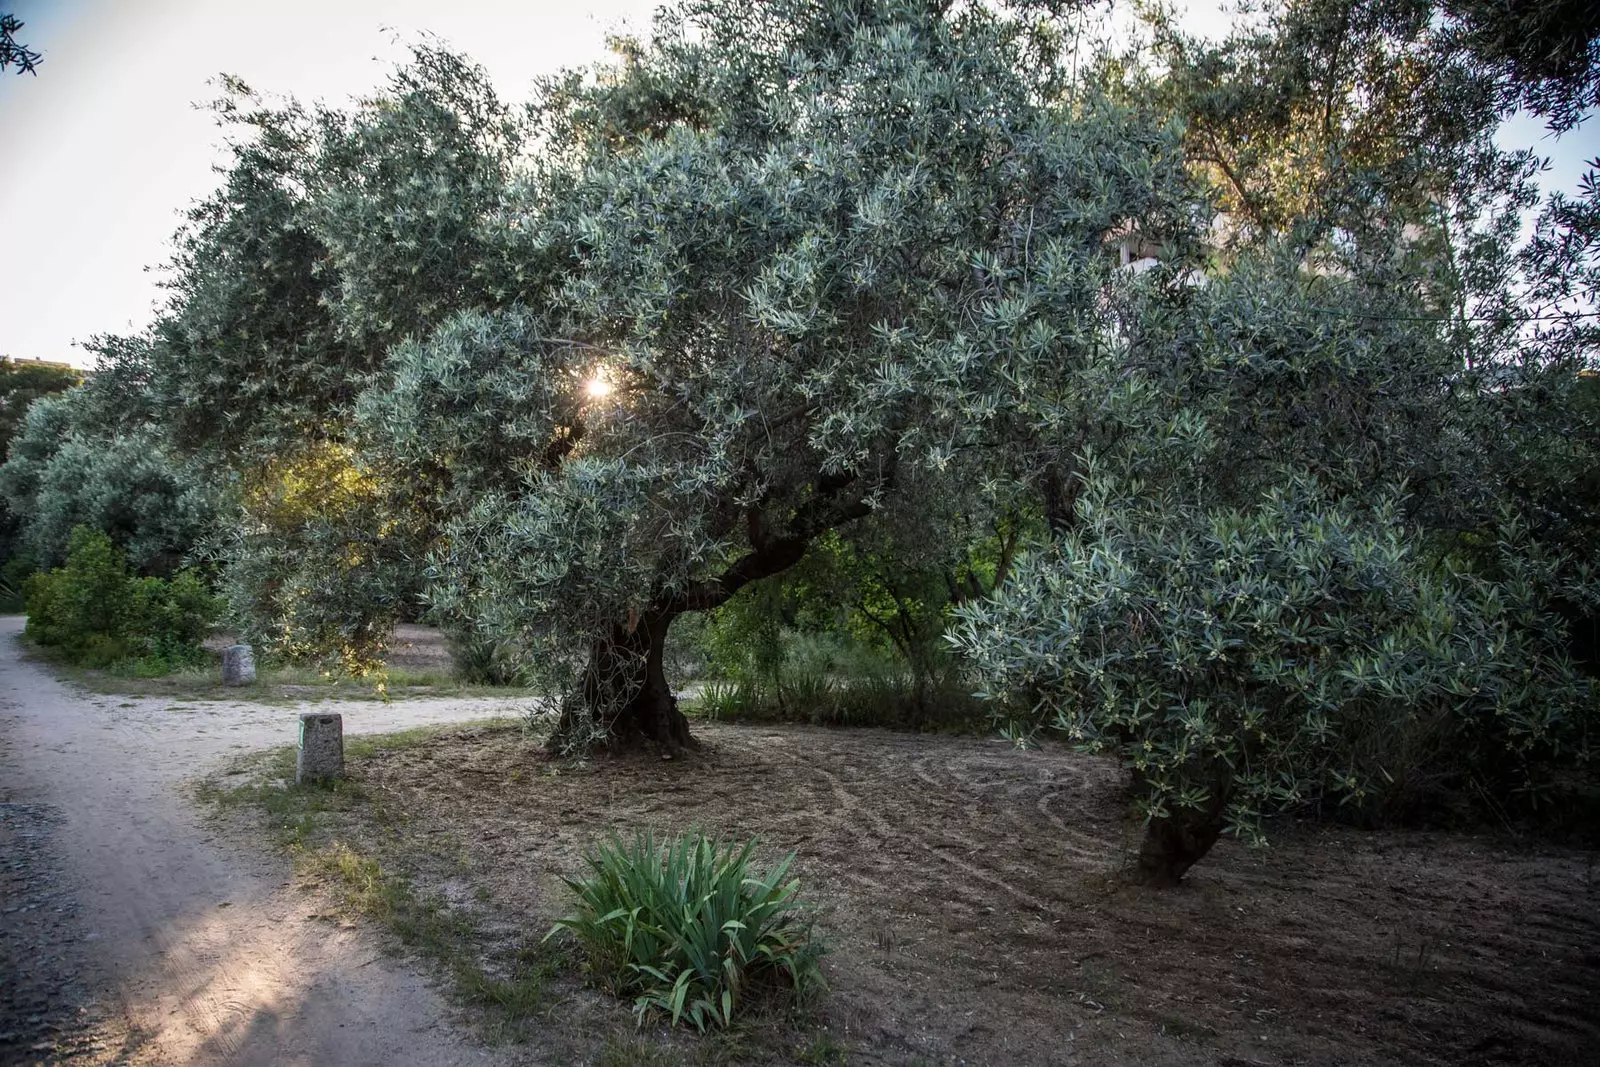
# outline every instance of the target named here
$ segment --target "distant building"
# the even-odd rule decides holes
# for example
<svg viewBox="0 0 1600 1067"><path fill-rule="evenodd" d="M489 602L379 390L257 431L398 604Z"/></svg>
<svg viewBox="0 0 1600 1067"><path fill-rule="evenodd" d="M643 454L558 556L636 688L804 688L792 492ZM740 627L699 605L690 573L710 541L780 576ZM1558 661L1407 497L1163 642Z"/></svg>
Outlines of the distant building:
<svg viewBox="0 0 1600 1067"><path fill-rule="evenodd" d="M49 361L36 358L26 358L10 356L0 356L0 363L6 364L17 367L42 367L68 371L86 379L93 374L89 369L78 367L70 363L58 361Z"/></svg>

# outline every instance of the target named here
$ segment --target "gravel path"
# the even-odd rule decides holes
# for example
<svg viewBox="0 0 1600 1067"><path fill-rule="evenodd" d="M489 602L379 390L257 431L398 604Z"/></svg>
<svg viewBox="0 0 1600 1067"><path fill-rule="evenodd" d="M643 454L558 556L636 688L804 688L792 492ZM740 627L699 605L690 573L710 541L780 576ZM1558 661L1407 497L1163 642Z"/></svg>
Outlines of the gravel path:
<svg viewBox="0 0 1600 1067"><path fill-rule="evenodd" d="M462 1028L434 988L408 965L384 956L368 932L326 920L290 883L289 865L214 836L188 799L183 782L239 752L293 742L298 708L245 703L93 695L61 683L17 648L21 618L0 618L0 1064L487 1065L513 1062L507 1053L486 1048ZM346 733L374 732L504 714L503 701L461 699L342 703Z"/></svg>

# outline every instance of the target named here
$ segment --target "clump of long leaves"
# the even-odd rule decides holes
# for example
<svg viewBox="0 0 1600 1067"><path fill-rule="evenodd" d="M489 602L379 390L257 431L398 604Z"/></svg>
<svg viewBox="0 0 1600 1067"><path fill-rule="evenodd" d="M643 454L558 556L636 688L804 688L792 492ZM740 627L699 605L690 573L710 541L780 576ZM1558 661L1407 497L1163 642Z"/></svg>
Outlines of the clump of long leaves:
<svg viewBox="0 0 1600 1067"><path fill-rule="evenodd" d="M639 1019L659 1010L675 1025L686 1019L700 1030L728 1024L746 996L757 989L788 989L802 999L823 987L819 964L824 948L814 935L807 907L798 900L799 879L785 881L794 858L792 853L766 873L751 869L755 840L740 847L694 833L661 843L648 831L627 844L613 836L588 855L589 877L566 881L578 904L574 913L558 921L547 936L566 930L581 944L594 979L618 996L632 996Z"/></svg>

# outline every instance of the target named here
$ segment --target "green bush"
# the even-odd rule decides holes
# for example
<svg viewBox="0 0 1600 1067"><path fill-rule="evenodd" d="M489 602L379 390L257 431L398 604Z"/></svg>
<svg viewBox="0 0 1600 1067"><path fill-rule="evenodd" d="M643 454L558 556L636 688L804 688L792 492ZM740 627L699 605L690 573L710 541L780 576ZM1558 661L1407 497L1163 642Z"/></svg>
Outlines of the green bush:
<svg viewBox="0 0 1600 1067"><path fill-rule="evenodd" d="M475 685L500 686L525 686L530 682L527 672L517 664L504 645L465 629L458 631L447 630L448 645L455 678L464 683Z"/></svg>
<svg viewBox="0 0 1600 1067"><path fill-rule="evenodd" d="M871 727L894 729L980 732L991 725L991 710L960 684L947 684L917 692L914 678L902 671L869 666L836 678L812 672L786 672L775 685L744 679L708 681L693 701L693 709L707 720L807 723L813 725Z"/></svg>
<svg viewBox="0 0 1600 1067"><path fill-rule="evenodd" d="M575 913L558 921L548 936L567 930L585 952L592 977L617 996L632 996L639 1018L659 1010L675 1025L686 1018L702 1031L711 1026L727 1026L746 996L760 989L788 989L801 998L822 987L819 963L823 950L797 897L798 880L783 881L793 861L793 853L765 875L750 869L755 841L741 847L712 841L697 832L660 845L648 831L628 845L613 837L588 856L590 874L586 879L566 881L578 904Z"/></svg>
<svg viewBox="0 0 1600 1067"><path fill-rule="evenodd" d="M28 619L25 633L38 644L58 650L70 663L101 668L127 664L140 676L163 674L205 658L199 646L216 615L215 599L198 576L186 570L167 580L132 575L125 558L104 532L80 526L71 535L67 562L62 567L32 576L25 585Z"/></svg>
<svg viewBox="0 0 1600 1067"><path fill-rule="evenodd" d="M761 717L765 707L759 687L752 682L713 680L706 683L694 703L700 715L709 720L735 720Z"/></svg>
<svg viewBox="0 0 1600 1067"><path fill-rule="evenodd" d="M1050 552L1025 558L1001 596L962 608L954 638L985 679L1000 711L1021 734L1051 729L1087 751L1116 754L1129 769L1148 832L1139 857L1139 877L1162 885L1175 881L1226 831L1260 842L1264 816L1298 806L1407 805L1418 791L1483 792L1503 799L1541 787L1552 770L1590 765L1596 691L1567 661L1563 625L1543 605L1562 563L1538 558L1524 539L1502 545L1508 579L1490 583L1422 558L1392 505L1367 510L1321 495L1314 484L1301 479L1246 512L1120 503L1098 482L1085 488L1082 525Z"/></svg>

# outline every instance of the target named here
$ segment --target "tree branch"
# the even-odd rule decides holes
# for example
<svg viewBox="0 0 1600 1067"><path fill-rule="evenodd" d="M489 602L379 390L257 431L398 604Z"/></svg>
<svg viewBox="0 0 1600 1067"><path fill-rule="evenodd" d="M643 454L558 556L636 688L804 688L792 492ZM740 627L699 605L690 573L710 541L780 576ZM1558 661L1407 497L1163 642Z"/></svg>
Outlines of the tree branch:
<svg viewBox="0 0 1600 1067"><path fill-rule="evenodd" d="M771 537L766 528L764 518L753 509L748 518L753 547L717 577L698 584L664 603L662 610L672 613L706 610L720 606L747 584L776 574L797 564L814 538L830 529L870 514L873 508L866 501L864 492L843 500L837 499L839 493L858 481L855 475L840 473L816 478L816 495L795 511L787 536Z"/></svg>

